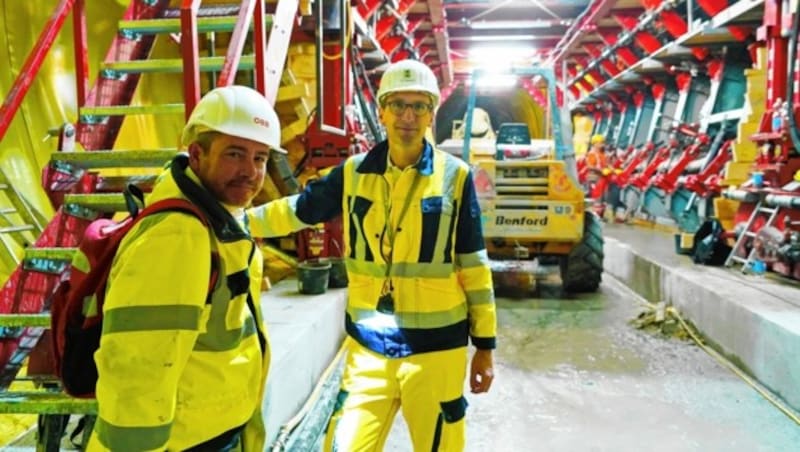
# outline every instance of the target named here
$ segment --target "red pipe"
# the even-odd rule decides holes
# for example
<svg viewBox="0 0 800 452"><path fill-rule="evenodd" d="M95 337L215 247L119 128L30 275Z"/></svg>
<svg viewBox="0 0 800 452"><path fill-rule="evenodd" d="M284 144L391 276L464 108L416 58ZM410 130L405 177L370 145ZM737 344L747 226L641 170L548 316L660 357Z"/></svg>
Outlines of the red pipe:
<svg viewBox="0 0 800 452"><path fill-rule="evenodd" d="M255 56L255 82L257 91L266 96L267 89L266 86L266 63L265 59L266 39L266 33L264 19L265 10L263 0L256 0L254 11L254 30L253 41Z"/></svg>
<svg viewBox="0 0 800 452"><path fill-rule="evenodd" d="M38 73L44 60L60 31L67 16L73 7L74 0L62 0L48 21L39 37L32 51L28 56L23 66L20 70L9 92L0 109L0 142L1 142L33 81Z"/></svg>
<svg viewBox="0 0 800 452"><path fill-rule="evenodd" d="M241 57L242 52L247 35L249 31L250 23L255 5L254 0L242 0L239 10L236 24L229 42L225 60L217 84L218 87L228 86L233 84L235 76Z"/></svg>
<svg viewBox="0 0 800 452"><path fill-rule="evenodd" d="M76 78L77 108L85 106L87 94L89 90L89 70L87 48L88 50L85 8L85 0L75 0L73 11L73 26L74 54L76 70Z"/></svg>
<svg viewBox="0 0 800 452"><path fill-rule="evenodd" d="M183 0L181 8L181 49L183 60L185 117L188 120L193 110L200 98L199 48L197 29L197 13L199 9L200 0Z"/></svg>

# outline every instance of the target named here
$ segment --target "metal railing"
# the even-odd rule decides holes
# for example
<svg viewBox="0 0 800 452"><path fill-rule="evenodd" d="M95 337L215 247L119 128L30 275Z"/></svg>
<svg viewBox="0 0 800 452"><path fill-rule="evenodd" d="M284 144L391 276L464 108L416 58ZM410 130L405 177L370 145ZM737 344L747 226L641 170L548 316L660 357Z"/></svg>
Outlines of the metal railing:
<svg viewBox="0 0 800 452"><path fill-rule="evenodd" d="M84 0L62 0L57 6L44 27L33 48L19 72L9 92L0 109L0 141L1 143L13 119L37 75L55 40L58 36L69 14L73 13L73 33L75 45L76 85L78 107L84 106L88 89L88 68L86 22Z"/></svg>

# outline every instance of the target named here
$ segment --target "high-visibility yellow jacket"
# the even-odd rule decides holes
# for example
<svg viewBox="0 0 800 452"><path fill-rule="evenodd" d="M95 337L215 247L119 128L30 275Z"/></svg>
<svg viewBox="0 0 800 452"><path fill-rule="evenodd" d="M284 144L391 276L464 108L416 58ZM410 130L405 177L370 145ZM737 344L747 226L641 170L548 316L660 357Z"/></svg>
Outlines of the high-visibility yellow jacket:
<svg viewBox="0 0 800 452"><path fill-rule="evenodd" d="M99 376L96 393L100 413L89 449L126 450L183 450L245 424L244 450L263 451L265 439L261 408L269 356L259 305L261 289L262 259L258 248L236 219L203 188L187 166L188 158L179 155L157 183L147 203L174 196L188 198L207 212L212 228L208 230L194 215L172 212L154 214L143 219L123 239L114 261L109 279L100 348L95 355ZM209 292L212 250L219 254L219 276L213 290Z"/></svg>
<svg viewBox="0 0 800 452"><path fill-rule="evenodd" d="M469 167L463 161L435 149L426 141L420 160L394 177L387 172L388 146L385 141L366 153L352 156L321 179L313 182L299 195L278 200L248 211L253 236L284 235L306 224L318 224L342 214L346 263L349 277L346 329L351 337L368 348L387 357L402 357L417 353L446 350L467 345L469 338L477 348L490 349L495 347L496 316L490 268L482 233L481 216ZM388 253L391 248L391 264L390 277L394 302L394 316L383 315L377 308L379 299L384 292ZM407 202L408 208L399 225L396 221ZM390 244L391 233L396 231L394 243Z"/></svg>

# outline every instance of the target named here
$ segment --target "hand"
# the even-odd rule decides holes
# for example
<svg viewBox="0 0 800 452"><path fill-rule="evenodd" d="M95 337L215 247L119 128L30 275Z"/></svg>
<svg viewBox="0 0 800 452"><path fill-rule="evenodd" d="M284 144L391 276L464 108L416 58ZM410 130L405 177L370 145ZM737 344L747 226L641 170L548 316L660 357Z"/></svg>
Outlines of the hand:
<svg viewBox="0 0 800 452"><path fill-rule="evenodd" d="M470 382L471 392L476 394L488 392L494 379L493 364L493 354L492 350L477 349L474 354L471 361Z"/></svg>

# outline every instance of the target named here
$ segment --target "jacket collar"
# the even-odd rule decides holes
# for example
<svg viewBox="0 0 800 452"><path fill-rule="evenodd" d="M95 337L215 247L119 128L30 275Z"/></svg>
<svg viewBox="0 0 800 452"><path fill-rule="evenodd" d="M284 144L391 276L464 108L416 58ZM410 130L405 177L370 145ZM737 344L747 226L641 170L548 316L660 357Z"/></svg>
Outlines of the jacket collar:
<svg viewBox="0 0 800 452"><path fill-rule="evenodd" d="M372 148L367 154L359 165L356 171L360 173L366 173L383 174L387 171L388 152L389 150L388 141L382 141ZM416 168L420 175L429 176L433 173L433 147L427 140L423 139L423 149L419 161L412 166Z"/></svg>
<svg viewBox="0 0 800 452"><path fill-rule="evenodd" d="M189 161L187 154L177 154L170 165L172 177L180 190L187 198L204 212L209 223L214 230L216 236L222 242L230 242L249 238L248 234L244 232L234 217L204 187L193 180L186 173Z"/></svg>

